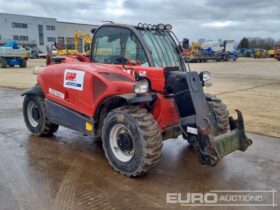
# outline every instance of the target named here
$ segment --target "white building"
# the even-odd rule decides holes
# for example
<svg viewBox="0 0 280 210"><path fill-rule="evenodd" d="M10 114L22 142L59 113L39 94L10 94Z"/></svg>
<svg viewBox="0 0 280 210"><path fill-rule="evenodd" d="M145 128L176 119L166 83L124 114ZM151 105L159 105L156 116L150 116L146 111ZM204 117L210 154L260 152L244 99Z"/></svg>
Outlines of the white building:
<svg viewBox="0 0 280 210"><path fill-rule="evenodd" d="M73 43L74 39L73 37L76 30L87 33L91 35L91 29L97 27L97 25L82 24L76 23L60 22L53 18L36 17L32 16L10 14L0 13L0 45L2 45L9 41L17 41L19 44L30 47L36 47L45 53L46 49L46 46L51 46L54 42Z"/></svg>

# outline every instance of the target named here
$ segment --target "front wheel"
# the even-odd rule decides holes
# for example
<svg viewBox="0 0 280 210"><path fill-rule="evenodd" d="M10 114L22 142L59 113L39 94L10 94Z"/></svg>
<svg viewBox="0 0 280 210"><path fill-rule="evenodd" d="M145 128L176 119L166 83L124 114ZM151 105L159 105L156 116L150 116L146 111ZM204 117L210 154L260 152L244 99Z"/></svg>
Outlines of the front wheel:
<svg viewBox="0 0 280 210"><path fill-rule="evenodd" d="M229 112L226 105L222 102L222 100L215 95L210 94L206 94L206 98L208 103L211 114L214 115L215 125L214 133L217 135L220 135L225 133L229 131Z"/></svg>
<svg viewBox="0 0 280 210"><path fill-rule="evenodd" d="M20 67L22 68L26 68L27 64L26 59L20 59Z"/></svg>
<svg viewBox="0 0 280 210"><path fill-rule="evenodd" d="M215 136L221 135L229 131L230 126L229 125L229 112L226 105L222 102L222 100L215 95L205 93L210 113L214 116L214 120L215 120L214 124L215 126L213 131ZM197 140L196 139L196 135L189 135L187 136L183 133L182 135L184 139L186 139L191 146L192 144L195 148L199 149L198 148L196 144Z"/></svg>
<svg viewBox="0 0 280 210"><path fill-rule="evenodd" d="M109 113L106 118L102 128L102 135L103 147L106 157L113 168L117 171L128 176L138 176L147 173L150 169L158 164L160 160L162 148L162 139L159 127L151 114L145 109L133 106L123 106L125 107L118 108Z"/></svg>
<svg viewBox="0 0 280 210"><path fill-rule="evenodd" d="M55 132L56 132L59 126L56 124L49 122L46 116L45 108L44 104L44 100L42 97L34 95L26 95L24 99L23 106L23 110L24 120L26 125L30 132L37 136L50 136Z"/></svg>

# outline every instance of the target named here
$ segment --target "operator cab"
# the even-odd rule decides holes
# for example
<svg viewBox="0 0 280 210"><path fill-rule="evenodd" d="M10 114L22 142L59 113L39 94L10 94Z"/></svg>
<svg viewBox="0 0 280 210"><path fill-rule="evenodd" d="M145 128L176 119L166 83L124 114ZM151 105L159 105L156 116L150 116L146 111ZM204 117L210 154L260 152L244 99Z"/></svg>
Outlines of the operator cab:
<svg viewBox="0 0 280 210"><path fill-rule="evenodd" d="M160 68L171 67L177 67L181 71L186 71L185 65L180 55L181 51L179 44L176 43L177 38L171 30L172 29L171 25L165 25L161 24L155 25L140 24L136 26L117 24L107 24L103 25L94 31L91 55L91 61L94 62L107 64L126 65L135 65L147 67L156 67Z"/></svg>

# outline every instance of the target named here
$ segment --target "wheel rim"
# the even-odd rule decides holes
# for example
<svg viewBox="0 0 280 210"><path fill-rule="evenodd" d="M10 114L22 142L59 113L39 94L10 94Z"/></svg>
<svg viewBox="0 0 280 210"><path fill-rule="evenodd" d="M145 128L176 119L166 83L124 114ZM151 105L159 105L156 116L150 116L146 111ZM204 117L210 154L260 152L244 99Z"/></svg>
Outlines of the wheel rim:
<svg viewBox="0 0 280 210"><path fill-rule="evenodd" d="M32 127L37 127L39 125L40 115L39 109L37 105L32 101L31 100L28 104L27 109L27 114L28 120Z"/></svg>
<svg viewBox="0 0 280 210"><path fill-rule="evenodd" d="M121 124L115 124L110 131L109 138L110 138L109 143L110 141L110 146L111 150L116 158L120 161L122 162L126 162L130 161L133 156L134 152L134 148L133 139L131 134L129 130L125 125Z"/></svg>

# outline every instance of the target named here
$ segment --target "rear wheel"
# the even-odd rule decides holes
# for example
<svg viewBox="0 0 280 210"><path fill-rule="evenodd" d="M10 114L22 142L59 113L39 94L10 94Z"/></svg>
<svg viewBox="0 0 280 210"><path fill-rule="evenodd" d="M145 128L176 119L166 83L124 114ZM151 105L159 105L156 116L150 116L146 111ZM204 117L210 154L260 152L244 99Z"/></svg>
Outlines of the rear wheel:
<svg viewBox="0 0 280 210"><path fill-rule="evenodd" d="M106 157L113 168L117 171L128 176L138 176L147 173L150 169L158 164L160 160L162 148L162 137L156 121L154 120L153 116L144 109L132 106L123 106L125 107L118 108L110 112L105 119L102 129L102 135L103 147Z"/></svg>
<svg viewBox="0 0 280 210"><path fill-rule="evenodd" d="M24 120L26 125L30 132L37 136L50 136L55 132L56 132L59 126L56 124L49 122L46 116L45 108L44 104L44 100L42 97L34 95L26 95L24 99L23 106L23 110Z"/></svg>
<svg viewBox="0 0 280 210"><path fill-rule="evenodd" d="M1 58L1 62L0 65L1 63L1 68L6 68L7 66L7 59L5 58Z"/></svg>

